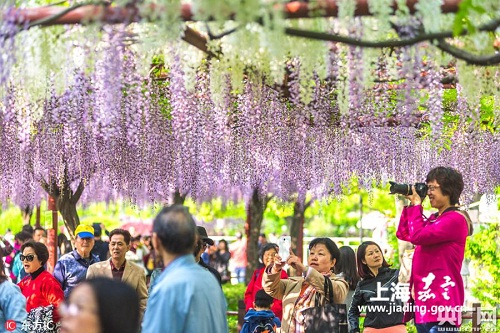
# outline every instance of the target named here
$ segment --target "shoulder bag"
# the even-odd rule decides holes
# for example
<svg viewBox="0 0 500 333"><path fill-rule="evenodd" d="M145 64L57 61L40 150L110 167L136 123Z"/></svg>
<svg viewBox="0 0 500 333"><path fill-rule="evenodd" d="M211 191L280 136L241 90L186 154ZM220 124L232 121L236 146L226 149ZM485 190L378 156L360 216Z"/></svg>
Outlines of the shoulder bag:
<svg viewBox="0 0 500 333"><path fill-rule="evenodd" d="M320 306L320 298L318 293L316 293L316 306L314 307L303 310L305 333L348 333L347 312L346 304L333 304L333 286L330 278L325 277L324 287L325 297L325 304Z"/></svg>

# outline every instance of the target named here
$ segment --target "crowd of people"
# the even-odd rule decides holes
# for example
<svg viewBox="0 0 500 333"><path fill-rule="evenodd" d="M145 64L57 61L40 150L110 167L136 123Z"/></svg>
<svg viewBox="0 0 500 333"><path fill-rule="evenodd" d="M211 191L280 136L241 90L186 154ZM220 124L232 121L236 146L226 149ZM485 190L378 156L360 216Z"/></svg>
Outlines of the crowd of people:
<svg viewBox="0 0 500 333"><path fill-rule="evenodd" d="M73 246L68 246L63 237L58 244L58 259L52 275L46 268L49 257L45 229L25 227L11 239L2 239L0 267L0 324L10 332L120 333L151 332L228 332L227 304L221 285L228 282L245 283L246 257L246 240L240 232L232 244L222 239L216 243L202 226L197 226L186 206L172 205L161 210L153 221L152 236L133 237L129 231L119 228L107 232L102 224L80 225L75 229ZM415 250L409 283L402 279L400 270L389 265L379 244L369 241L361 243L355 251L349 246L340 247L328 237L318 237L309 242L307 264L291 251L285 258L276 243L268 242L263 234L259 237L259 267L254 271L243 296L247 311L241 333L254 332L257 328L270 332L305 332L307 328L306 310L326 304L346 304L348 311L345 322L350 333L359 333L362 325L364 333L406 333L405 322L413 318L418 333L435 333L441 331L459 331L459 312L464 302L464 288L460 272L467 235L471 235L472 227L468 215L458 209L458 199L463 189L463 178L455 169L439 167L430 171L426 180L430 204L439 211L427 218L423 215L422 199L415 190L407 198L411 204L403 210L396 236L415 245ZM446 313L425 311L438 306L445 308ZM360 314L366 312L364 322L360 326ZM291 267L294 276L289 276L286 267ZM332 292L326 293L327 281Z"/></svg>

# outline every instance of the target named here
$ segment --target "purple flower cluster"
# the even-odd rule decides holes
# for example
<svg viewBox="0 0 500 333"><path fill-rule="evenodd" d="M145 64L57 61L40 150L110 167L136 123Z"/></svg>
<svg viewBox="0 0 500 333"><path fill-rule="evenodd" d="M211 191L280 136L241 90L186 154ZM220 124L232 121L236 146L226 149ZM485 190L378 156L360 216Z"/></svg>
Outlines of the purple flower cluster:
<svg viewBox="0 0 500 333"><path fill-rule="evenodd" d="M403 90L392 91L387 84L381 84L375 90L362 87L362 50L351 48L346 59L332 47L330 77L322 81L314 72L311 76L315 83L310 104L301 102L299 83L302 69L298 60L289 62L289 91L292 98L285 98L279 90L265 84L266 80L256 74L246 77L243 91L235 94L227 77L217 82L226 82L218 90L224 96L216 103L211 99L209 70L203 66L197 71L196 82L187 86L180 55L174 52L166 81L143 78L137 69L137 56L124 44L124 31L109 30L104 33L106 42L92 71L68 70L66 88L59 94L49 81L42 118L33 119L25 110L31 106L18 92L20 87L9 86L0 107L0 201L12 200L21 205L38 203L42 195L40 180L52 177L61 183L67 175L74 189L83 178L85 187L81 202L127 198L135 203L167 201L175 189L200 201L216 197L232 199L249 195L256 189L261 193L271 193L284 200L309 193L318 199L340 194L355 175L361 187L367 188L392 180L407 182L423 181L430 168L440 165L454 166L463 173L466 184L463 201L471 200L474 193L492 192L500 182L500 153L499 134L478 130L472 135L465 123L460 123L454 133L449 131L445 149L436 143L446 131L442 124L443 112L441 103L442 89L437 71L423 65L419 50L403 49L401 53ZM422 130L415 126L419 89L429 89L428 110L432 131L432 136L422 136ZM337 83L339 67L348 65L349 113L342 115L339 109ZM469 112L460 95L456 113ZM382 80L387 62L382 55L378 69ZM428 79L422 79L422 71L428 72Z"/></svg>

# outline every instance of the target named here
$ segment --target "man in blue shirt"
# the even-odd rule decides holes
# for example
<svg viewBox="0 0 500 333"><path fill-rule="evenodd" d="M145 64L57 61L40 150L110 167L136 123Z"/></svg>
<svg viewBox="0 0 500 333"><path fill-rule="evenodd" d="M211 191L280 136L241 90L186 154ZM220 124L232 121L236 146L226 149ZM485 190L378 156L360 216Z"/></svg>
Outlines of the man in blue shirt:
<svg viewBox="0 0 500 333"><path fill-rule="evenodd" d="M142 333L179 333L186 332L209 333L228 333L228 328L226 314L226 300L218 283L212 274L196 263L192 253L197 237L196 225L187 208L179 205L173 205L162 210L154 220L152 241L157 253L162 257L165 268L157 280L149 298L142 326Z"/></svg>
<svg viewBox="0 0 500 333"><path fill-rule="evenodd" d="M75 231L75 250L62 256L57 262L54 271L53 275L59 282L64 292L65 299L67 299L72 289L85 280L88 267L92 264L100 261L98 257L90 252L94 245L94 229L90 226L80 224Z"/></svg>

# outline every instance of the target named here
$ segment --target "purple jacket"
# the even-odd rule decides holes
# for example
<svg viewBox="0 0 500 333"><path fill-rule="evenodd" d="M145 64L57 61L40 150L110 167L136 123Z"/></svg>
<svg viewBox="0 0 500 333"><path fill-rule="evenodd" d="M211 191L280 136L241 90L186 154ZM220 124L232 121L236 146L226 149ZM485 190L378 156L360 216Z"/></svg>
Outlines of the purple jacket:
<svg viewBox="0 0 500 333"><path fill-rule="evenodd" d="M462 277L460 273L464 255L468 227L465 217L461 214L453 210L447 210L440 217L434 214L428 219L423 216L421 205L404 207L397 232L397 238L413 243L416 247L412 263L412 270L409 289L413 291L415 319L416 324L431 322L448 322L459 327L461 323L461 313L464 302L464 287Z"/></svg>

